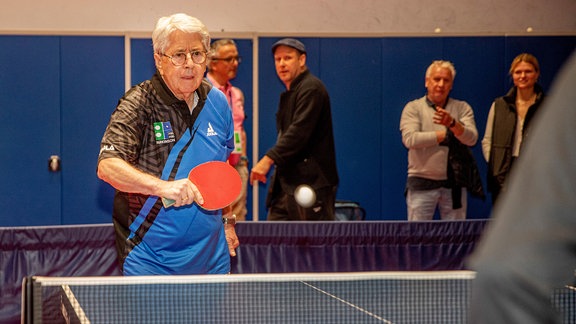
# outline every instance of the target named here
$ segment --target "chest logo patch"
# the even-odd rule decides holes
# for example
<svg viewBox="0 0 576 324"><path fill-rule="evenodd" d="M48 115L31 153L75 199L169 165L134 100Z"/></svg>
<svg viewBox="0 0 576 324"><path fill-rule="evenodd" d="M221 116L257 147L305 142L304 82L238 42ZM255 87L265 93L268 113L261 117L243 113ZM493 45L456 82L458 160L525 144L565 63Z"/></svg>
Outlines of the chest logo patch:
<svg viewBox="0 0 576 324"><path fill-rule="evenodd" d="M211 123L208 123L208 126L206 136L215 136L219 135L217 133L212 126Z"/></svg>
<svg viewBox="0 0 576 324"><path fill-rule="evenodd" d="M165 122L154 122L153 124L154 136L155 136L156 144L161 144L166 143L175 142L175 136L171 125L169 121Z"/></svg>

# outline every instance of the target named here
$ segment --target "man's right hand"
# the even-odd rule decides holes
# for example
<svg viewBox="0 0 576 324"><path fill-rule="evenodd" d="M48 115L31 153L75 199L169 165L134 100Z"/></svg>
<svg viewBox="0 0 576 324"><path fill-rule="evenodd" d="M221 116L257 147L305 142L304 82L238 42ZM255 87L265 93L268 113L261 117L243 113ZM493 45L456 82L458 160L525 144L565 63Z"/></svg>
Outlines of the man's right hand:
<svg viewBox="0 0 576 324"><path fill-rule="evenodd" d="M259 181L263 183L266 183L267 179L267 175L271 167L274 163L274 161L269 157L265 155L252 169L250 175L250 184L253 185L255 181Z"/></svg>
<svg viewBox="0 0 576 324"><path fill-rule="evenodd" d="M171 199L175 201L174 207L179 207L191 204L195 201L201 206L204 202L203 198L198 189L189 179L185 178L185 179L176 180L172 181L163 181L159 189L160 197Z"/></svg>

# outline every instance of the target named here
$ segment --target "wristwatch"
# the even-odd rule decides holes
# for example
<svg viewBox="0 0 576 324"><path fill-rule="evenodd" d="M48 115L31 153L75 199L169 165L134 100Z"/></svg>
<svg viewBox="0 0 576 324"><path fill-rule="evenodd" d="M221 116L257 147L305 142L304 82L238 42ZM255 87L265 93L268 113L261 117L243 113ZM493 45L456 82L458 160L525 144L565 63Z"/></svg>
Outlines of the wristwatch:
<svg viewBox="0 0 576 324"><path fill-rule="evenodd" d="M234 226L236 223L236 215L234 214L230 217L223 216L222 218L223 224L226 224Z"/></svg>

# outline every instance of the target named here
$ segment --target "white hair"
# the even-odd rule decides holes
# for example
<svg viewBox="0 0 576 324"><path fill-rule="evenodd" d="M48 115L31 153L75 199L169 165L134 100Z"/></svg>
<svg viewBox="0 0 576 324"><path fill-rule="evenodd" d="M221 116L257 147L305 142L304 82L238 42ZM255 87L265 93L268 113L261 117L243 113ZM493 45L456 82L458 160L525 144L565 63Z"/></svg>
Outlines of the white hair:
<svg viewBox="0 0 576 324"><path fill-rule="evenodd" d="M178 13L167 17L160 17L152 34L153 47L154 53L163 54L169 46L169 37L171 33L177 30L187 33L197 33L201 35L203 45L205 50L208 51L210 47L210 35L205 25L198 19L182 13Z"/></svg>
<svg viewBox="0 0 576 324"><path fill-rule="evenodd" d="M452 75L452 79L454 80L456 75L456 71L452 62L448 61L438 60L436 60L431 63L431 65L427 68L426 73L426 78L430 77L431 74L434 68L444 68L450 70Z"/></svg>

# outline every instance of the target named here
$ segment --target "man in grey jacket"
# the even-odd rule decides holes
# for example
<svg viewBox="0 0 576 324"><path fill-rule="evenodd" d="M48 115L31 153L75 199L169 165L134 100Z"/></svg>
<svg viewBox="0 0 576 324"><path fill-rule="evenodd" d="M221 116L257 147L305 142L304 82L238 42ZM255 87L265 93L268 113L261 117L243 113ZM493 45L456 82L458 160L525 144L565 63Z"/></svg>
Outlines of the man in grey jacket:
<svg viewBox="0 0 576 324"><path fill-rule="evenodd" d="M444 220L465 219L467 202L466 189L455 184L453 172L449 166L449 140L456 140L468 146L474 146L478 137L473 111L469 104L464 101L449 98L456 73L453 63L446 61L434 61L427 69L425 79L427 94L423 97L407 103L401 115L400 126L403 143L408 150L408 175L406 189L406 197L408 216L408 221L420 221L433 219L436 208L439 209L440 217Z"/></svg>

